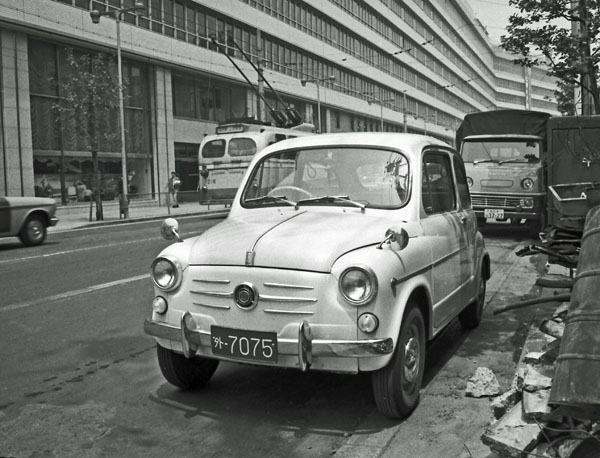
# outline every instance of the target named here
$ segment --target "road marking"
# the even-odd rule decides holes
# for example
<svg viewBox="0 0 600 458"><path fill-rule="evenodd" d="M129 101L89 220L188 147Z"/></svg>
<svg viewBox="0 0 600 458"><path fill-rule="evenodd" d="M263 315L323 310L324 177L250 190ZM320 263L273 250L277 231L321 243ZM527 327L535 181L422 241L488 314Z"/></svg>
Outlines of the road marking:
<svg viewBox="0 0 600 458"><path fill-rule="evenodd" d="M165 240L158 236L157 236L147 238L113 243L95 246L91 246L69 250L65 250L56 252L24 257L18 257L0 260L0 264L18 261L24 261L50 257L60 255L66 255L81 252L89 251L91 250L108 248L122 245L131 244L155 240ZM197 235L202 233L205 231L192 231L190 232L186 232L185 237Z"/></svg>
<svg viewBox="0 0 600 458"><path fill-rule="evenodd" d="M69 299L80 295L105 289L149 278L151 274L145 274L136 276L114 281L92 286L89 287L62 293L48 297L35 299L30 301L8 305L8 306L0 308L0 312L4 312L22 309L51 302Z"/></svg>

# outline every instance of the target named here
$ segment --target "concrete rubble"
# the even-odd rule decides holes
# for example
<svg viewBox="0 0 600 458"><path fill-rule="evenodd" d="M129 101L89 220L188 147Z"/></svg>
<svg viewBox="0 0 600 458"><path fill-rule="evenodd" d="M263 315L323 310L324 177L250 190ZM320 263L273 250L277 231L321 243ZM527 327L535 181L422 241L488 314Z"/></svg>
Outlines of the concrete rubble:
<svg viewBox="0 0 600 458"><path fill-rule="evenodd" d="M558 355L564 322L568 309L563 302L556 310L551 318L543 320L541 324L532 323L523 347L511 388L493 399L491 404L495 419L481 437L483 443L489 447L491 451L503 458L518 458L526 456L553 458L600 458L600 422L582 418L574 418L563 413L560 406L553 406L548 403L556 359Z"/></svg>
<svg viewBox="0 0 600 458"><path fill-rule="evenodd" d="M466 392L466 396L477 398L495 396L500 393L500 386L495 374L488 368L478 367L475 374L467 383Z"/></svg>

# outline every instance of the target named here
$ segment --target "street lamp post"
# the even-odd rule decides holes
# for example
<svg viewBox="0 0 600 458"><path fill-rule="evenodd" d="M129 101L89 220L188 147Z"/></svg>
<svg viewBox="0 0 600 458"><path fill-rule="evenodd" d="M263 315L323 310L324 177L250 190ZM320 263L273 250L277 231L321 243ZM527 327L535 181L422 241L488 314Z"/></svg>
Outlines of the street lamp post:
<svg viewBox="0 0 600 458"><path fill-rule="evenodd" d="M394 102L396 98L391 98L383 100L374 98L370 100L368 100L369 105L375 102L380 104L380 131L383 132L384 128L383 110L383 106L385 103Z"/></svg>
<svg viewBox="0 0 600 458"><path fill-rule="evenodd" d="M122 172L122 196L127 202L127 183L127 175L125 132L124 103L123 84L121 50L120 25L123 14L127 12L136 12L145 9L144 3L140 1L136 1L133 7L129 7L106 11L101 12L97 10L90 11L90 16L94 24L99 23L101 16L110 16L114 18L116 22L117 67L119 92L119 116L120 126L121 148Z"/></svg>
<svg viewBox="0 0 600 458"><path fill-rule="evenodd" d="M302 86L306 86L306 84L310 82L315 84L317 92L317 114L318 120L317 133L321 133L321 110L319 82L328 81L332 82L335 80L335 76L331 75L323 78L301 79Z"/></svg>

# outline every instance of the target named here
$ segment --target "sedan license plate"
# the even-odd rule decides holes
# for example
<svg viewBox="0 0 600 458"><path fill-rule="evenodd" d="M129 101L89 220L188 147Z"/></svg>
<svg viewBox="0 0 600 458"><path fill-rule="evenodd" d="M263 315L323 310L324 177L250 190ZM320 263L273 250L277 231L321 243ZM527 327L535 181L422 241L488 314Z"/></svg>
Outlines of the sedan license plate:
<svg viewBox="0 0 600 458"><path fill-rule="evenodd" d="M235 329L216 326L211 326L211 345L213 354L238 359L273 363L277 363L277 334L274 332L265 332Z"/></svg>
<svg viewBox="0 0 600 458"><path fill-rule="evenodd" d="M504 217L504 210L502 209L485 209L484 212L484 217L486 218L503 219Z"/></svg>

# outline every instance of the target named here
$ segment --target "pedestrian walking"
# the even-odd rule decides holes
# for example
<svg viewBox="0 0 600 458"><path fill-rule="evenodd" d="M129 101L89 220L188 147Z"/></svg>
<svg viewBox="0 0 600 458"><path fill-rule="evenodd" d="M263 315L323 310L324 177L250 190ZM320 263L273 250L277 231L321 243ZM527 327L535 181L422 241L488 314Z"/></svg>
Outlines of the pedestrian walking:
<svg viewBox="0 0 600 458"><path fill-rule="evenodd" d="M178 194L181 184L181 182L175 171L171 171L171 177L169 180L168 188L171 195L173 204L172 207L177 208L179 207L178 202Z"/></svg>

